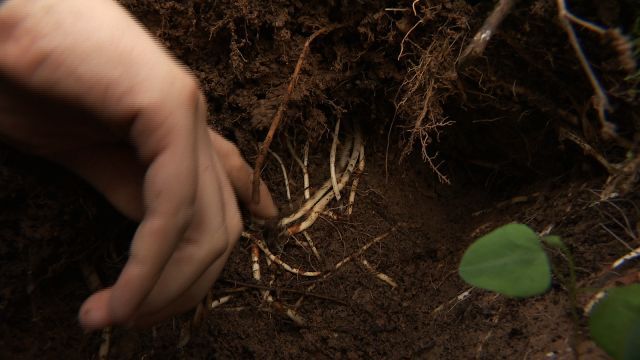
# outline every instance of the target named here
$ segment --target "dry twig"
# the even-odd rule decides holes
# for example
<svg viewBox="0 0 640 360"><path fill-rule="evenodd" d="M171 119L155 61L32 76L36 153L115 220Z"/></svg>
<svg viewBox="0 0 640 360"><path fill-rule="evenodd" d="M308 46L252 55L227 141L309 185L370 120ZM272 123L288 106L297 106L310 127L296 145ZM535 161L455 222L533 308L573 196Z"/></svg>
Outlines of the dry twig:
<svg viewBox="0 0 640 360"><path fill-rule="evenodd" d="M253 173L252 185L253 189L252 194L252 199L254 203L260 203L260 174L265 161L267 153L276 131L281 121L286 110L294 88L297 82L306 56L309 51L310 45L318 36L325 34L338 28L340 25L331 25L322 28L313 33L306 41L301 52L292 75L286 92L273 118L268 132L263 142L257 157Z"/></svg>
<svg viewBox="0 0 640 360"><path fill-rule="evenodd" d="M573 132L563 127L558 127L558 133L561 140L566 139L571 141L577 145L582 149L584 153L590 155L606 169L608 173L612 175L617 173L620 171L616 165L612 164L601 154L595 150L595 149L579 136Z"/></svg>
<svg viewBox="0 0 640 360"><path fill-rule="evenodd" d="M517 0L500 0L495 7L491 14L487 18L480 29L475 35L472 40L462 53L458 61L458 66L462 66L470 60L478 57L482 55L488 43L497 30L500 25L510 12Z"/></svg>
<svg viewBox="0 0 640 360"><path fill-rule="evenodd" d="M559 20L561 25L567 34L570 42L582 67L590 82L594 91L595 95L594 105L598 113L599 119L602 127L601 132L605 138L617 138L615 130L615 125L610 122L606 119L606 114L611 108L606 92L594 72L580 44L574 29L569 20L577 18L568 11L565 0L557 0Z"/></svg>

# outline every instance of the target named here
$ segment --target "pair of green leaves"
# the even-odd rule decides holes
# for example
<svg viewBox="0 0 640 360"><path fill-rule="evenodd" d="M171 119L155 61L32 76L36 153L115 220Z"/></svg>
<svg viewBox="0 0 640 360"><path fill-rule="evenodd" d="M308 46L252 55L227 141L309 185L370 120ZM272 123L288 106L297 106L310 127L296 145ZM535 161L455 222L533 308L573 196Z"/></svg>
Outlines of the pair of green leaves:
<svg viewBox="0 0 640 360"><path fill-rule="evenodd" d="M525 225L513 223L501 227L475 241L466 251L459 268L459 274L468 283L474 286L512 297L522 298L540 295L549 289L551 282L551 268L549 259L542 245L541 239L532 229ZM615 359L640 359L640 284L612 289L592 310L589 322L591 334L595 341ZM548 245L569 252L558 236L547 236L542 239Z"/></svg>

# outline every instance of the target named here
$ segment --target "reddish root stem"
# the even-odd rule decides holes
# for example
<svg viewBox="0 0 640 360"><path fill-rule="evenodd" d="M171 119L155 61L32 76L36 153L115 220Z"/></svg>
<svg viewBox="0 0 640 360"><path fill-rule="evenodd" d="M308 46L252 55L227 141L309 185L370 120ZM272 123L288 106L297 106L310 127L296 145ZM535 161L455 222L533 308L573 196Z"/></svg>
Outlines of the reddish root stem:
<svg viewBox="0 0 640 360"><path fill-rule="evenodd" d="M307 40L304 45L292 75L286 92L273 118L268 132L258 154L253 174L252 185L252 200L255 204L260 202L260 174L264 165L269 148L273 140L274 135L282 120L292 94L299 77L306 55L308 54L311 42L319 36L327 33L341 26L337 25L332 25L320 29L312 34Z"/></svg>

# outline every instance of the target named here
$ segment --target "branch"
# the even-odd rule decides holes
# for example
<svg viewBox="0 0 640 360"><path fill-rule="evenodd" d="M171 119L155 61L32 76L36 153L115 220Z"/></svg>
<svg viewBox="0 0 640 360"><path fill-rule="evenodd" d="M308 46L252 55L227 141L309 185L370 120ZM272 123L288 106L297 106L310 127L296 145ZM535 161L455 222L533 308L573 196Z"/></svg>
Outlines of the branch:
<svg viewBox="0 0 640 360"><path fill-rule="evenodd" d="M482 26L475 35L471 42L462 53L458 62L459 66L461 66L471 59L476 58L482 55L486 47L492 36L496 33L498 28L502 22L510 12L514 5L519 0L500 0L492 12L487 18Z"/></svg>
<svg viewBox="0 0 640 360"><path fill-rule="evenodd" d="M332 25L320 29L313 33L307 40L304 45L292 75L286 92L273 118L268 132L258 154L253 173L252 188L252 200L255 204L260 202L260 174L265 162L267 154L275 133L281 122L284 114L288 106L289 101L299 77L305 58L309 50L311 42L319 36L327 33L340 27L340 25Z"/></svg>

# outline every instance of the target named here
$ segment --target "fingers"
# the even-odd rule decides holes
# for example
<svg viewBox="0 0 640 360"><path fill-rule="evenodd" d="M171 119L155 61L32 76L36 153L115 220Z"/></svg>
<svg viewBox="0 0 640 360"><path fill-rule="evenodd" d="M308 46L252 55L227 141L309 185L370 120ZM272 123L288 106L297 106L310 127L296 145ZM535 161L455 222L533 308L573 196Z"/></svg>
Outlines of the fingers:
<svg viewBox="0 0 640 360"><path fill-rule="evenodd" d="M211 265L221 261L220 259L239 236L242 229L242 223L233 190L219 161L214 160L215 156L211 149L204 125L199 135L199 156L197 197L192 220L180 244L165 267L153 290L146 299L140 311L144 313L151 313L159 311L172 302L194 284Z"/></svg>
<svg viewBox="0 0 640 360"><path fill-rule="evenodd" d="M134 325L138 327L148 327L172 316L186 312L196 306L205 296L207 292L220 274L228 258L234 247L229 246L223 256L213 263L205 273L186 291L177 299L168 306L154 313L142 315L134 321Z"/></svg>
<svg viewBox="0 0 640 360"><path fill-rule="evenodd" d="M106 288L95 293L88 299L82 305L79 312L79 322L85 331L93 331L110 325L114 323L114 321L109 311L109 303L111 298L112 288Z"/></svg>
<svg viewBox="0 0 640 360"><path fill-rule="evenodd" d="M97 293L87 300L80 313L81 324L88 329L96 329L112 323L130 322L135 319L134 323L139 326L161 320L177 313L187 310L199 301L213 283L221 271L232 248L242 229L242 224L233 191L220 162L210 146L204 125L199 136L199 156L197 197L192 220L187 231L183 234L180 244L174 249L170 259L162 269L162 273L143 302L131 316L120 317L114 311L103 311L100 307L106 303L111 310L116 303L117 287L122 283L127 270L123 271L122 275L113 289Z"/></svg>
<svg viewBox="0 0 640 360"><path fill-rule="evenodd" d="M83 314L107 311L108 315L99 319L116 323L125 323L131 320L144 300L155 286L169 260L182 239L191 221L194 211L197 182L197 161L195 119L202 118L203 105L199 103L199 92L191 92L192 98L182 102L181 106L141 114L132 127L131 135L142 158L149 162L143 185L143 196L145 208L145 215L137 230L131 245L129 258L117 281L111 290L107 309L97 309L104 304L99 299L100 294L95 294L87 300L80 315L82 324L90 324L99 329L111 323L89 322L82 318Z"/></svg>
<svg viewBox="0 0 640 360"><path fill-rule="evenodd" d="M129 137L140 162L118 147L90 147L96 143L86 141L74 149L86 149L87 153L68 153L56 160L86 178L120 210L131 218L142 219L132 242L128 260L114 287L93 294L84 304L79 316L83 325L89 330L120 323L128 323L142 311L159 312L191 288L200 289L215 278L224 261L219 261L240 231L240 217L227 174L241 199L250 204L250 168L242 160L234 146L218 140L216 145L226 149L228 156L202 161L201 156L212 157L217 150L212 150L205 125L206 109L195 81L116 2L109 0L93 1L71 0L63 2L48 1L20 2L24 7L14 6L11 13L3 12L0 26L0 54L0 76L9 77L30 91L41 93L92 113L117 136ZM263 202L250 206L253 212L262 217L276 216L277 210L263 184ZM81 136L68 137L74 144ZM208 146L204 150L197 148L204 142ZM65 133L74 127L62 127ZM197 138L201 133L206 141ZM201 171L209 173L201 178Z"/></svg>
<svg viewBox="0 0 640 360"><path fill-rule="evenodd" d="M263 219L273 218L277 216L278 210L272 198L267 186L262 181L260 185L260 202L257 204L252 201L252 169L246 162L235 145L214 131L208 131L214 151L218 156L231 182L233 187L241 202L247 206L252 214Z"/></svg>

